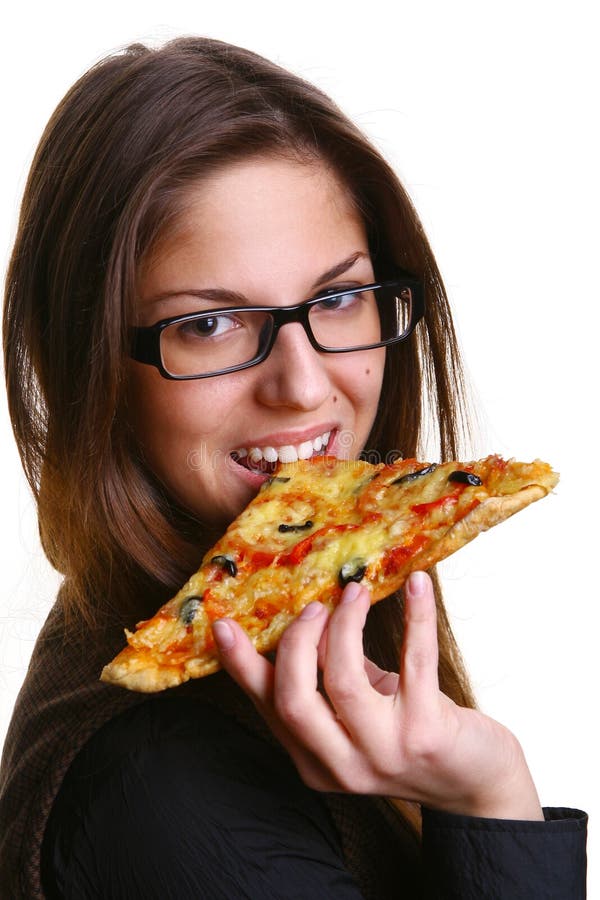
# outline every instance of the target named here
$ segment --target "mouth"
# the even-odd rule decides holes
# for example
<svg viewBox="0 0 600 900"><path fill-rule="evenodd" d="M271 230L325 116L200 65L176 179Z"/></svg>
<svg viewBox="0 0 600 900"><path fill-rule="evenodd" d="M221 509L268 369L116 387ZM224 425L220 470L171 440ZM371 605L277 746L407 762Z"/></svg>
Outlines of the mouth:
<svg viewBox="0 0 600 900"><path fill-rule="evenodd" d="M307 440L295 445L290 444L282 445L278 447L270 446L261 447L255 446L239 448L232 453L231 457L235 463L255 473L269 475L274 472L279 463L285 463L296 462L300 459L305 460L318 456L326 455L333 442L335 432L327 431L317 436L311 440Z"/></svg>

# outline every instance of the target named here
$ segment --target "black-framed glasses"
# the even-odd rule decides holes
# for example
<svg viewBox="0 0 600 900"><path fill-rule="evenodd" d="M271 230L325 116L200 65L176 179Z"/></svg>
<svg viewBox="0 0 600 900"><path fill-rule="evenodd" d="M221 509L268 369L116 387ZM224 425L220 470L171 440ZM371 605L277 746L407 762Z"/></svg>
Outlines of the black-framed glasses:
<svg viewBox="0 0 600 900"><path fill-rule="evenodd" d="M425 312L422 286L418 279L407 274L395 279L345 290L326 292L297 305L283 307L243 306L213 309L164 319L148 327L133 327L131 357L137 361L155 366L166 379L184 380L209 377L237 371L256 365L266 359L273 347L279 331L284 325L294 322L302 324L311 346L321 353L343 353L384 347L407 339Z"/></svg>

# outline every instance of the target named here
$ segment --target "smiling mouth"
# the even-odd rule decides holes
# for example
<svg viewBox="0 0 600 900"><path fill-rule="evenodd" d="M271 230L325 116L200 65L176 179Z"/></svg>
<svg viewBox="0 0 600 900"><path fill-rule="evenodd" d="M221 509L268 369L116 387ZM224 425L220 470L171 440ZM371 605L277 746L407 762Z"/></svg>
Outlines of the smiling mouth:
<svg viewBox="0 0 600 900"><path fill-rule="evenodd" d="M271 446L239 448L231 454L232 459L238 464L251 471L267 475L272 473L280 463L296 462L300 459L306 460L316 456L322 456L326 455L331 439L332 432L325 432L312 440L306 441L296 445L283 445L277 448Z"/></svg>

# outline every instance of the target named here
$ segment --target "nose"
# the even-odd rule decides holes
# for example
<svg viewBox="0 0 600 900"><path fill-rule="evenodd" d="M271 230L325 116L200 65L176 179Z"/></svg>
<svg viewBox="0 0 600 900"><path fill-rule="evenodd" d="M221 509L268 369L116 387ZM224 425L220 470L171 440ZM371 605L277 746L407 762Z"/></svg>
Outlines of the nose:
<svg viewBox="0 0 600 900"><path fill-rule="evenodd" d="M258 375L258 398L264 405L275 407L286 407L302 410L313 410L319 408L329 395L332 387L327 365L327 355L320 353L312 347L301 323L289 323L281 327L269 356L256 370Z"/></svg>

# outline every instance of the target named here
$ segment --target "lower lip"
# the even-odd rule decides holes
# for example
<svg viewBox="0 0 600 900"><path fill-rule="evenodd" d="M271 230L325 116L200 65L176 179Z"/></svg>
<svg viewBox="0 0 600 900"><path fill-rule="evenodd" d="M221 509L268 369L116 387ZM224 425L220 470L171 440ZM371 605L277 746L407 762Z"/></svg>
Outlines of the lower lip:
<svg viewBox="0 0 600 900"><path fill-rule="evenodd" d="M257 489L269 479L269 475L251 470L240 464L239 464L232 460L234 468L235 474L243 479L249 485Z"/></svg>

